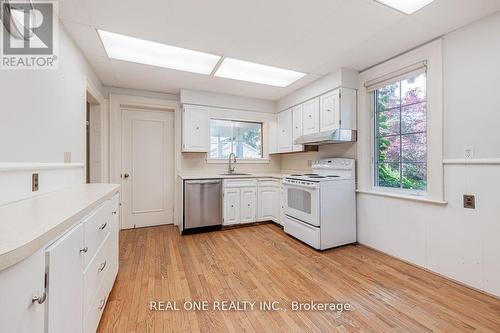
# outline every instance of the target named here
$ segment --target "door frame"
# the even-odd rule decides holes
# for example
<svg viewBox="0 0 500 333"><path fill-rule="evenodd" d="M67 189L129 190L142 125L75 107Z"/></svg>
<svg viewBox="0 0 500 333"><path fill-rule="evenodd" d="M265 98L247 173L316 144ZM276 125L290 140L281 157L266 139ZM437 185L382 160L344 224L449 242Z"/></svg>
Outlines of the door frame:
<svg viewBox="0 0 500 333"><path fill-rule="evenodd" d="M100 122L101 124L100 133L101 143L100 141L101 154L100 158L101 162L101 182L105 183L109 182L109 169L108 146L108 119L109 121L107 106L107 101L95 84L88 78L84 76L83 109L83 153L86 154L87 150L87 123L86 125L87 117L87 102L90 102L90 111L98 112L100 116ZM83 179L86 179L87 170L89 166L85 155L83 159L84 169Z"/></svg>
<svg viewBox="0 0 500 333"><path fill-rule="evenodd" d="M174 185L174 225L179 226L179 215L177 203L179 199L179 193L176 180L176 176L180 170L181 152L181 132L180 128L181 120L181 106L179 102L170 100L117 94L110 94L110 110L109 127L110 133L109 137L110 141L109 149L109 179L111 183L121 184L121 180L120 175L122 171L122 115L123 109L129 108L138 109L145 111L153 111L174 112L174 179L171 180ZM122 227L120 219L120 229Z"/></svg>

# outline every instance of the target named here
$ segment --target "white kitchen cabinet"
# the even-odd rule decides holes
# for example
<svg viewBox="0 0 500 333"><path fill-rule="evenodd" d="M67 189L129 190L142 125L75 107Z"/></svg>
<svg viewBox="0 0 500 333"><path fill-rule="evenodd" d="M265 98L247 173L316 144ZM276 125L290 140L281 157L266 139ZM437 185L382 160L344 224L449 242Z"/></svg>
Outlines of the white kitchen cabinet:
<svg viewBox="0 0 500 333"><path fill-rule="evenodd" d="M293 150L292 133L292 109L287 110L283 111L278 114L278 152L290 152Z"/></svg>
<svg viewBox="0 0 500 333"><path fill-rule="evenodd" d="M256 200L257 192L255 186L250 188L241 188L240 193L240 223L251 223L256 221Z"/></svg>
<svg viewBox="0 0 500 333"><path fill-rule="evenodd" d="M259 187L258 194L258 221L279 221L279 218L281 202L280 189L277 187L271 187L268 186L264 187Z"/></svg>
<svg viewBox="0 0 500 333"><path fill-rule="evenodd" d="M268 143L269 147L268 150L269 154L274 154L279 153L278 148L278 137L279 133L278 131L277 114L275 118L275 119L271 121L269 121L268 126L268 130L267 134L268 138Z"/></svg>
<svg viewBox="0 0 500 333"><path fill-rule="evenodd" d="M196 106L185 105L183 110L182 125L182 152L209 152L209 111L202 107Z"/></svg>
<svg viewBox="0 0 500 333"><path fill-rule="evenodd" d="M223 199L224 205L224 225L231 225L240 223L240 190L241 189L237 188L224 189L224 201Z"/></svg>
<svg viewBox="0 0 500 333"><path fill-rule="evenodd" d="M28 333L44 333L45 309L46 301L45 296L45 251L41 249L29 257L18 263L0 272L0 292L1 296L0 307L0 331L5 332ZM32 301L34 296L38 297L41 304L37 301Z"/></svg>
<svg viewBox="0 0 500 333"><path fill-rule="evenodd" d="M303 135L318 133L320 129L319 104L319 98L315 98L310 100L303 103Z"/></svg>
<svg viewBox="0 0 500 333"><path fill-rule="evenodd" d="M340 88L333 91L325 94L320 97L320 131L329 131L334 130L340 128Z"/></svg>
<svg viewBox="0 0 500 333"><path fill-rule="evenodd" d="M47 323L48 331L52 333L78 332L82 332L83 326L83 277L82 277L84 262L83 258L84 240L84 225L80 223L50 246L46 250L46 256L48 271L48 276L47 291L48 295L47 314Z"/></svg>
<svg viewBox="0 0 500 333"><path fill-rule="evenodd" d="M303 135L303 106L302 104L292 108L292 143L293 145L292 150L295 151L302 151L304 150L304 146L295 144L295 140L301 136Z"/></svg>

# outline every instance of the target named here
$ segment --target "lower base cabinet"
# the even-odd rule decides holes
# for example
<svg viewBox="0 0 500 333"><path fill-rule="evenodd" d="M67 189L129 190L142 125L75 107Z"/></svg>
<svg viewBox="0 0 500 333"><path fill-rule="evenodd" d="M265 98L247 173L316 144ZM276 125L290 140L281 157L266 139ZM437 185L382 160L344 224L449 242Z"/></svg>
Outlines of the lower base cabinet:
<svg viewBox="0 0 500 333"><path fill-rule="evenodd" d="M79 333L83 332L92 333L96 331L105 305L118 271L119 253L119 193L108 200L87 217L53 242L22 261L0 272L0 291L2 296L0 303L0 332L33 333ZM92 252L89 245L95 245L96 249Z"/></svg>
<svg viewBox="0 0 500 333"><path fill-rule="evenodd" d="M224 208L224 225L228 225L243 224L264 221L272 221L281 224L281 212L282 208L281 191L281 181L276 179L266 178L264 179L228 179L224 180L224 198L223 202Z"/></svg>

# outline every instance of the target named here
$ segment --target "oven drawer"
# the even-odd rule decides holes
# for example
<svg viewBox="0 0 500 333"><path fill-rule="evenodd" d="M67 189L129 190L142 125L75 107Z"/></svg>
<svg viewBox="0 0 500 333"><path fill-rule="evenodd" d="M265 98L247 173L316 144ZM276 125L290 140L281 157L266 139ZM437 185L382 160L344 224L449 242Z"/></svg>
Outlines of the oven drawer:
<svg viewBox="0 0 500 333"><path fill-rule="evenodd" d="M292 218L288 216L285 216L284 227L284 231L288 234L317 249L320 249L320 227L315 227L300 221Z"/></svg>

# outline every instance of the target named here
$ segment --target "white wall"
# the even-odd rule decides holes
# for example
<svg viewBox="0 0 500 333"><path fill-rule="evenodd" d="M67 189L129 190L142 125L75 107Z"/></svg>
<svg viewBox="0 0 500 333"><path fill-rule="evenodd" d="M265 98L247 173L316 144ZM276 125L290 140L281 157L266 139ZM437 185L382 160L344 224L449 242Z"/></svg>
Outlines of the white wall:
<svg viewBox="0 0 500 333"><path fill-rule="evenodd" d="M184 89L181 89L180 94L180 100L182 104L189 104L209 106L231 109L271 113L276 113L276 103L273 101L255 98L236 96L232 95Z"/></svg>
<svg viewBox="0 0 500 333"><path fill-rule="evenodd" d="M2 93L0 111L0 162L64 162L64 151L72 152L72 162L83 162L85 158L84 141L85 77L92 81L98 89L102 89L100 82L86 61L81 52L68 36L63 26L59 24L60 53L59 58L59 70L2 70L0 74L0 89Z"/></svg>
<svg viewBox="0 0 500 333"><path fill-rule="evenodd" d="M473 146L476 151L476 157L493 159L490 164L466 164L459 161L444 165L444 197L449 202L446 206L363 194L358 194L358 241L362 243L500 297L500 203L499 199L500 177L500 156L500 133L497 128L500 123L499 83L500 63L500 29L500 13L444 36L443 40L444 126L444 156L449 159L462 159L464 146ZM476 210L463 209L462 204L462 194L476 194ZM363 151L358 150L358 158L362 158ZM369 116L360 110L360 117ZM476 163L489 162L476 159Z"/></svg>

